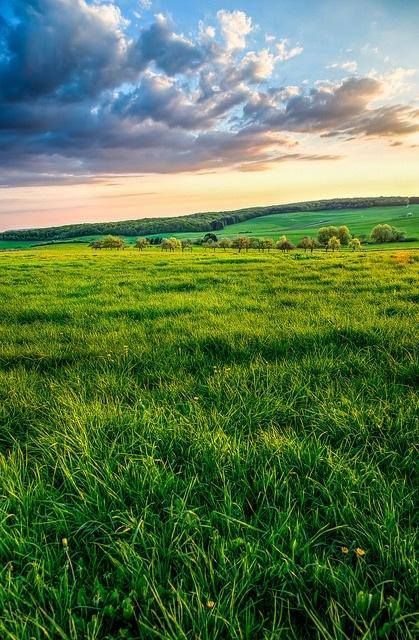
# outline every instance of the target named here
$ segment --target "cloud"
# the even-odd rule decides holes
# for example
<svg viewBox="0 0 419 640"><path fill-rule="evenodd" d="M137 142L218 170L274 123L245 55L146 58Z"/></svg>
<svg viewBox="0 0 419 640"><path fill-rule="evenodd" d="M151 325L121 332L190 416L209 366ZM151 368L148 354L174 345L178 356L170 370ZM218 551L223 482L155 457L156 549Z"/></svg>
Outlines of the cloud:
<svg viewBox="0 0 419 640"><path fill-rule="evenodd" d="M246 44L246 38L251 32L253 28L252 23L252 19L242 11L235 11L231 12L224 10L219 10L217 15L222 35L225 41L227 50L232 51L241 50L245 48Z"/></svg>
<svg viewBox="0 0 419 640"><path fill-rule="evenodd" d="M279 92L264 93L254 95L244 108L244 114L248 122L261 125L266 129L310 133L321 133L323 137L342 136L351 137L405 135L417 132L419 128L419 111L403 105L397 105L386 107L372 108L371 104L385 92L385 87L380 80L367 78L350 78L337 85L329 84L305 93L301 92L288 98Z"/></svg>
<svg viewBox="0 0 419 640"><path fill-rule="evenodd" d="M144 30L130 53L130 60L133 68L141 68L154 61L158 67L169 75L173 75L196 69L204 62L205 52L198 46L182 35L175 33L173 23L165 15L159 14L155 17L155 21L148 29Z"/></svg>
<svg viewBox="0 0 419 640"><path fill-rule="evenodd" d="M264 46L248 48L245 44L254 27L251 18L241 11L219 11L214 25L199 23L196 33L181 34L170 18L158 13L148 25L134 25L124 18L116 3L81 0L11 0L13 17L0 19L0 144L0 185L72 183L100 180L105 176L153 172L212 171L231 167L243 170L263 170L279 162L336 160L327 147L329 138L360 139L373 138L396 141L418 132L419 112L409 104L389 103L390 97L414 78L414 70L398 68L382 76L374 72L367 77L350 77L341 82L321 80L310 89L306 83L281 85L275 84L275 66L300 54L304 47L266 37Z"/></svg>
<svg viewBox="0 0 419 640"><path fill-rule="evenodd" d="M126 23L118 7L112 4L88 4L83 0L12 0L15 20L2 27L6 53L0 60L0 96L7 99L16 100L35 98L55 92L64 97L77 97L81 94L93 94L116 83L135 78L135 71L126 65L128 42L124 32Z"/></svg>
<svg viewBox="0 0 419 640"><path fill-rule="evenodd" d="M302 46L298 45L294 47L291 47L288 39L283 39L276 44L277 58L281 62L289 60L303 53L304 50Z"/></svg>
<svg viewBox="0 0 419 640"><path fill-rule="evenodd" d="M355 61L345 61L347 62L339 63L334 63L330 65L327 66L328 69L339 69L345 71L347 71L352 74L356 72L358 68L358 63Z"/></svg>

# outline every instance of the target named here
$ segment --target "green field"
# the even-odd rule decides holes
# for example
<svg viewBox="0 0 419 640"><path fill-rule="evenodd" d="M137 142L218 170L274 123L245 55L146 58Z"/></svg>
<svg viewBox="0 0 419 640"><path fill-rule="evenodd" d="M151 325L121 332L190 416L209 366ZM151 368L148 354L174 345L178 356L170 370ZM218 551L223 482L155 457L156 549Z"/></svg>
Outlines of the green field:
<svg viewBox="0 0 419 640"><path fill-rule="evenodd" d="M302 254L210 252L163 254L158 250L95 253L80 245L0 253L0 398L0 637L5 640L193 639L276 640L414 639L418 568L415 564L415 475L418 396L418 262L413 251ZM269 233L260 219L252 223L260 235Z"/></svg>
<svg viewBox="0 0 419 640"><path fill-rule="evenodd" d="M256 237L266 237L277 238L285 233L294 243L306 235L316 236L319 228L323 226L336 225L347 225L354 236L369 236L374 226L383 223L389 224L405 232L407 237L419 239L419 205L410 205L406 207L373 207L365 209L357 209L299 213L273 214L227 226L222 230L216 232L218 236L233 237L244 234ZM35 242L17 241L0 241L0 248L27 248L36 244ZM201 238L205 232L195 233L155 234L153 235L174 235L179 238ZM70 242L79 241L87 243L100 237L96 235L92 235L69 240ZM126 241L131 244L135 243L136 237L125 237Z"/></svg>
<svg viewBox="0 0 419 640"><path fill-rule="evenodd" d="M275 214L254 219L227 227L223 230L222 235L234 236L245 233L260 237L265 236L269 237L285 234L292 240L296 241L306 234L315 236L319 227L333 225L337 226L347 225L353 235L358 236L362 235L369 236L373 227L377 224L386 223L406 232L407 236L419 236L419 205L411 205L407 207L390 207L348 210L342 210L318 212L282 214ZM414 215L407 216L408 212Z"/></svg>

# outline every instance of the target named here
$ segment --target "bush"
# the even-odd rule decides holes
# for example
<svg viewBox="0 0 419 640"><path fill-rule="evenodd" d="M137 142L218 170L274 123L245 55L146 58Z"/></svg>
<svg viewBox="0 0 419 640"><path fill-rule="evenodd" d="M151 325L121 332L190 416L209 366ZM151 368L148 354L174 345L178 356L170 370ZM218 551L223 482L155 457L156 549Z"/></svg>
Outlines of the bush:
<svg viewBox="0 0 419 640"><path fill-rule="evenodd" d="M375 226L371 233L371 241L378 243L383 243L401 241L405 239L405 235L404 232L398 230L394 227L387 224L380 224Z"/></svg>

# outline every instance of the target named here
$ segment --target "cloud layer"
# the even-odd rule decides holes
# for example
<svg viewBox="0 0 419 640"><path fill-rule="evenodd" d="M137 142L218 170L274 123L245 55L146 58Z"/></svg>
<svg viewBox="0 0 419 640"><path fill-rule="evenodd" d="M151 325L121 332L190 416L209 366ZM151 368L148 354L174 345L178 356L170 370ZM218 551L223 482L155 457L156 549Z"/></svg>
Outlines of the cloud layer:
<svg viewBox="0 0 419 640"><path fill-rule="evenodd" d="M387 101L392 78L348 76L337 82L325 81L314 86L282 86L275 81L278 68L304 53L303 45L266 35L263 47L252 47L255 24L243 11L219 11L213 24L200 24L195 36L182 34L167 16L160 14L135 32L116 4L78 0L11 0L12 16L0 18L0 92L0 185L81 181L103 175L129 173L199 171L232 167L244 170L262 170L273 163L301 159L318 160L336 158L326 148L313 150L322 140L382 138L395 142L419 131L419 110L413 106ZM356 71L356 62L329 65L352 74Z"/></svg>

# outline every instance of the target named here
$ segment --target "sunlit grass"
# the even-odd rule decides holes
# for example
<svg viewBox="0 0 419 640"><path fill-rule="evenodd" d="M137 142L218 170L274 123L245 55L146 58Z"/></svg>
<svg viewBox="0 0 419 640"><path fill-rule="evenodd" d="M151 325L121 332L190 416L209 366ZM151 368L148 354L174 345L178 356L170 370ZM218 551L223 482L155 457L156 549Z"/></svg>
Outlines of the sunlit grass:
<svg viewBox="0 0 419 640"><path fill-rule="evenodd" d="M94 253L86 248L68 247L0 253L0 495L0 637L13 640L126 638L177 639L279 639L414 638L416 584L414 506L417 418L418 351L417 346L418 262L395 251L304 255L215 253L196 250L190 254L166 255L157 250Z"/></svg>

